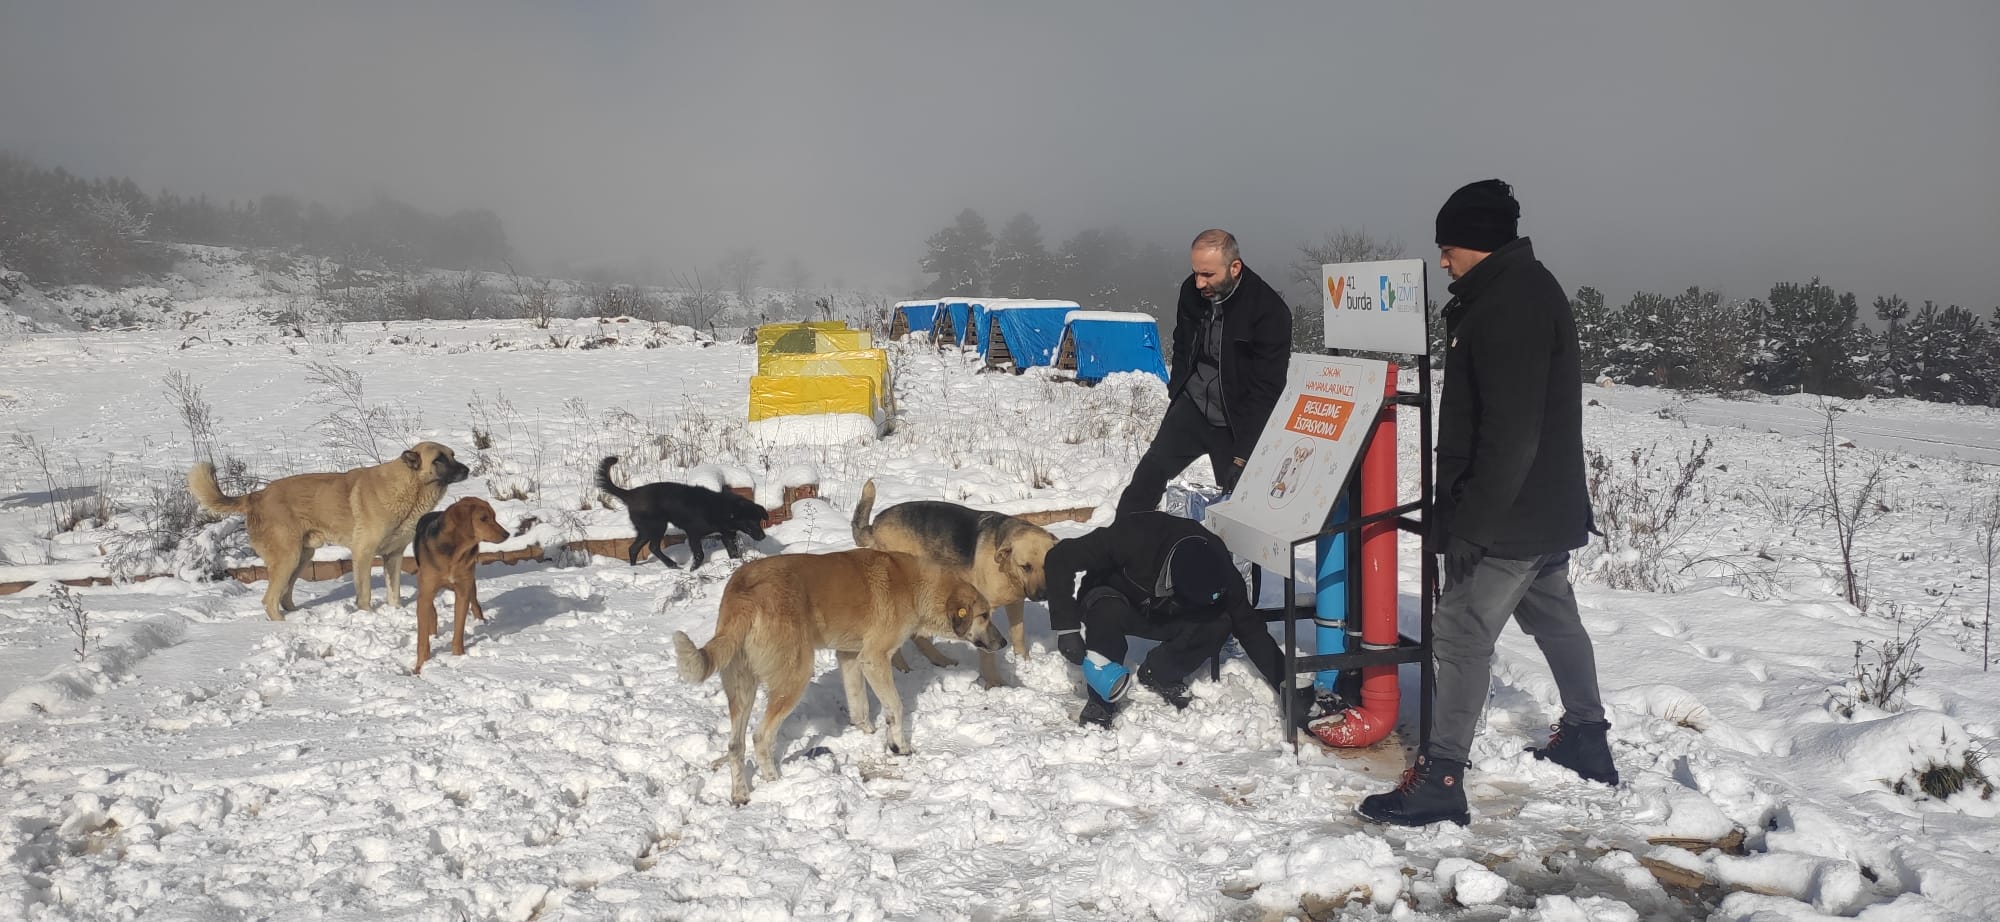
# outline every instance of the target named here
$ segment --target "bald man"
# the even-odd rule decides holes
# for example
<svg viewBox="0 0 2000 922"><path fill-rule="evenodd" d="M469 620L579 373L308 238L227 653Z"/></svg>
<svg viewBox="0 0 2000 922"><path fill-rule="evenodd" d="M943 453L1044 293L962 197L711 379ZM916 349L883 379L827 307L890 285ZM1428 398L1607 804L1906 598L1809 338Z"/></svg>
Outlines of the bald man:
<svg viewBox="0 0 2000 922"><path fill-rule="evenodd" d="M1209 229L1194 238L1190 253L1191 274L1181 285L1171 354L1170 403L1159 429L1115 507L1119 516L1156 509L1168 483L1198 457L1207 456L1216 480L1224 491L1232 490L1284 387L1291 353L1292 314L1281 296L1242 262L1236 238L1225 230Z"/></svg>

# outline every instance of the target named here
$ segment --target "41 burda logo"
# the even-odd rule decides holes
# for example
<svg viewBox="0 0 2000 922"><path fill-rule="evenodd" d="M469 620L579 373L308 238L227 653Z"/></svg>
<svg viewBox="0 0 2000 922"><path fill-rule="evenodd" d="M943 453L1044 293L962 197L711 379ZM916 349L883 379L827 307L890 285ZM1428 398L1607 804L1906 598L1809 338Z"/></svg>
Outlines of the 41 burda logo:
<svg viewBox="0 0 2000 922"><path fill-rule="evenodd" d="M1335 309L1368 311L1374 309L1375 298L1359 291L1359 287L1354 278L1347 276L1335 276L1328 279L1327 284L1328 291Z"/></svg>

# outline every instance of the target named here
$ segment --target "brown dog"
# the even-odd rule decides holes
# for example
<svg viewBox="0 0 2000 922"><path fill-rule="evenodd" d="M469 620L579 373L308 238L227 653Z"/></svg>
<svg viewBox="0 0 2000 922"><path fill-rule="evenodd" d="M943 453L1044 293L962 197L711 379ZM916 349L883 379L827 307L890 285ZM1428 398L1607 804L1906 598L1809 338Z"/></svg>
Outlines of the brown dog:
<svg viewBox="0 0 2000 922"><path fill-rule="evenodd" d="M820 555L798 554L764 558L742 565L726 584L714 637L699 649L683 631L674 633L679 672L687 682L701 682L720 671L732 725L727 758L731 765L732 803L747 803L749 790L744 761L744 735L759 684L767 688L767 708L754 745L762 779L773 780L779 775L772 751L776 729L796 706L811 677L815 650L835 649L853 725L865 732L874 732L863 679L881 703L892 754L911 753L901 703L888 662L902 644L918 633L964 639L983 650L1000 650L1007 643L990 624L991 608L975 587L945 570L908 555L861 549Z"/></svg>
<svg viewBox="0 0 2000 922"><path fill-rule="evenodd" d="M1010 621L1009 631L1016 654L1026 661L1030 653L1025 641L1024 601L1045 599L1044 558L1057 539L1045 529L1020 518L938 501L904 502L888 508L870 524L875 488L872 479L865 484L851 523L855 545L911 554L954 573L977 588L995 608L1005 607ZM1002 684L996 653L980 651L981 680L988 688ZM925 636L913 637L916 647L936 666L952 666L957 662L936 649ZM906 672L908 668L898 650L895 665Z"/></svg>
<svg viewBox="0 0 2000 922"><path fill-rule="evenodd" d="M508 538L488 501L474 497L461 498L441 512L428 512L418 520L413 546L417 569L417 644L415 674L430 657L430 640L439 630L435 596L440 589L449 588L454 592L454 614L453 655L464 656L464 637L468 610L480 621L486 620L476 594L476 569L479 543L501 543Z"/></svg>
<svg viewBox="0 0 2000 922"><path fill-rule="evenodd" d="M393 461L339 473L311 473L281 478L244 496L222 495L211 464L197 464L188 474L189 489L204 508L219 515L244 513L250 543L269 571L263 603L269 619L283 620L284 612L293 610L292 590L299 573L311 559L313 549L330 543L347 547L352 555L356 605L363 610L372 609L371 570L376 556L383 559L386 585L392 604L400 604L401 560L413 537L418 518L438 505L448 485L465 479L469 472L449 447L429 441L417 443Z"/></svg>

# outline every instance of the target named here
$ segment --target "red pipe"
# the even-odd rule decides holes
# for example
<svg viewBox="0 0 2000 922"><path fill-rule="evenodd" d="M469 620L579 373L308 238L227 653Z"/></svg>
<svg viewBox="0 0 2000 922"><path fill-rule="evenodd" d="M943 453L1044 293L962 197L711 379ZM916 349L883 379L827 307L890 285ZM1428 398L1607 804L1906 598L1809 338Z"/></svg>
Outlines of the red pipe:
<svg viewBox="0 0 2000 922"><path fill-rule="evenodd" d="M1392 518L1362 528L1361 611L1362 649L1390 649L1399 643L1397 616L1397 525ZM1340 747L1367 747L1384 740L1394 728L1400 704L1398 666L1372 666L1364 670L1360 706L1346 709L1336 720L1317 721L1312 731L1326 745ZM1394 507L1397 497L1395 404L1390 402L1385 405L1361 464L1361 515L1365 516ZM1392 401L1397 392L1397 365L1388 364L1384 395Z"/></svg>

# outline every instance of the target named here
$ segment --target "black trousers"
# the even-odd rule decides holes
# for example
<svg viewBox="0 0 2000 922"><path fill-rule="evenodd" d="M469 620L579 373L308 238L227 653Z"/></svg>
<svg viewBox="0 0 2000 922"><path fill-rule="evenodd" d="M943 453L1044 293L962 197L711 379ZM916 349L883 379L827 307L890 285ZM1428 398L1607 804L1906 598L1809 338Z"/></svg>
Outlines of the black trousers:
<svg viewBox="0 0 2000 922"><path fill-rule="evenodd" d="M1223 641L1234 634L1251 663L1274 689L1284 681L1282 652L1261 616L1250 608L1232 618L1219 610L1189 617L1157 618L1142 613L1121 593L1105 586L1086 590L1082 598L1086 648L1121 664L1128 650L1128 636L1161 641L1143 664L1157 674L1174 679L1182 679L1219 652Z"/></svg>
<svg viewBox="0 0 2000 922"><path fill-rule="evenodd" d="M1143 666L1163 678L1179 680L1191 673L1204 661L1217 654L1231 631L1232 623L1218 612L1205 616L1157 618L1139 611L1127 597L1114 589L1100 587L1086 591L1082 597L1084 636L1087 650L1098 653L1112 661L1122 663L1128 651L1128 638L1133 636L1161 642L1146 657Z"/></svg>
<svg viewBox="0 0 2000 922"><path fill-rule="evenodd" d="M1233 488L1235 479L1241 469L1234 465L1234 441L1231 428L1214 426L1188 393L1184 393L1172 401L1152 442L1138 463L1130 483L1117 502L1116 514L1153 510L1158 507L1168 482L1197 458L1207 455L1217 482L1226 491Z"/></svg>

